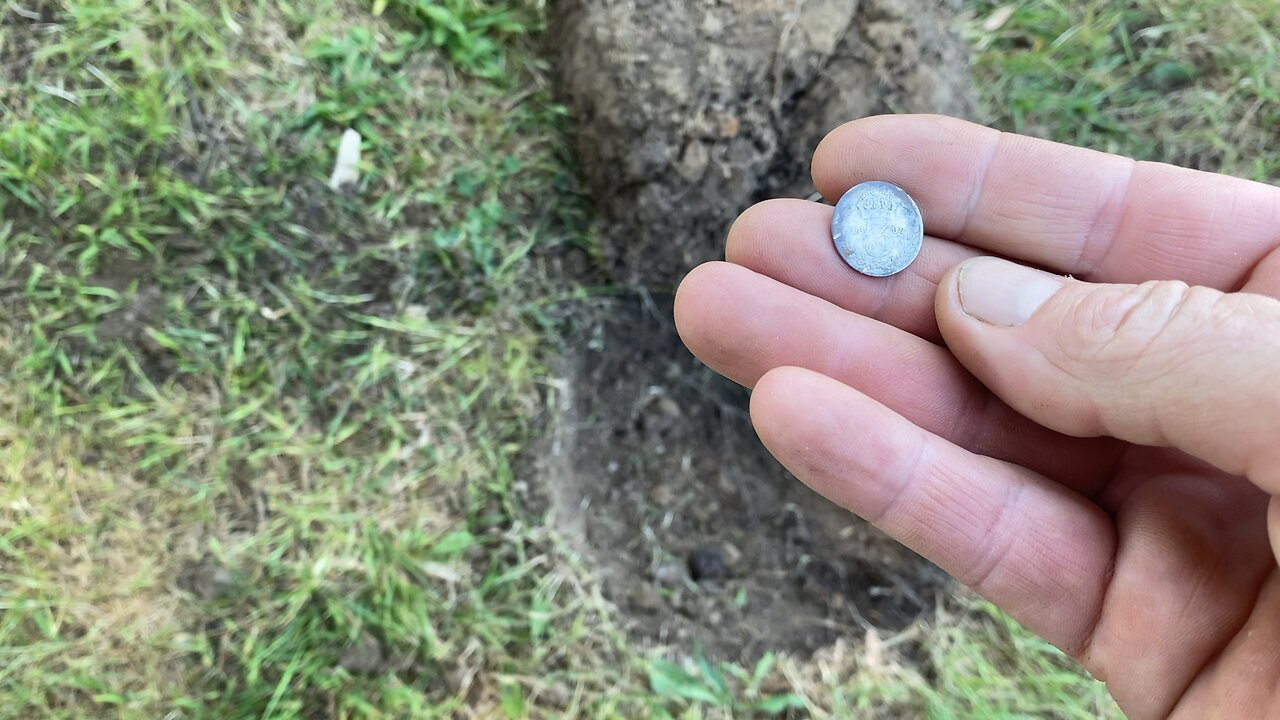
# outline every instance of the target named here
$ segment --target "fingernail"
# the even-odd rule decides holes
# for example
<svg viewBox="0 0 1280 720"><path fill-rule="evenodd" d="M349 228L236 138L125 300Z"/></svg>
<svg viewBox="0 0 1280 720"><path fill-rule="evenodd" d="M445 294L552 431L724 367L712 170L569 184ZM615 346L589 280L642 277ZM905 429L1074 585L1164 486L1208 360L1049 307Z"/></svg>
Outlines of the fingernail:
<svg viewBox="0 0 1280 720"><path fill-rule="evenodd" d="M1062 287L1064 282L1061 277L996 258L986 257L968 261L959 269L957 281L960 304L965 313L981 321L995 325L1009 327L1021 325L1046 301Z"/></svg>

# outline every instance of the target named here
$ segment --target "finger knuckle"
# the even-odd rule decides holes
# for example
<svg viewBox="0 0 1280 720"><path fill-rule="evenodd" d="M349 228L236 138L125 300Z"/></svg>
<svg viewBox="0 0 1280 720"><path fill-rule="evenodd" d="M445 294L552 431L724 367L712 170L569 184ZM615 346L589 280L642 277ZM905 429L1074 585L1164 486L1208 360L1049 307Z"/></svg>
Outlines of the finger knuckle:
<svg viewBox="0 0 1280 720"><path fill-rule="evenodd" d="M1133 287L1103 288L1086 295L1070 315L1070 346L1063 349L1075 360L1126 364L1173 356L1187 349L1179 339L1190 337L1195 327L1213 316L1215 307L1222 296L1219 292L1206 288L1192 287L1180 281L1152 281Z"/></svg>

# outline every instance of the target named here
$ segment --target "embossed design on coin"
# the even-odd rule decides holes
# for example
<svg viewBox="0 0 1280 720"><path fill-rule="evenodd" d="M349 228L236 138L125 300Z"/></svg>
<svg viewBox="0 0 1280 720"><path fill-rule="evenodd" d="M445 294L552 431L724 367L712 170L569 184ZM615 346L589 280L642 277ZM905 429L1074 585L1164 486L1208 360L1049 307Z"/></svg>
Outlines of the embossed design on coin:
<svg viewBox="0 0 1280 720"><path fill-rule="evenodd" d="M846 263L859 272L872 277L884 277L900 272L914 261L920 250L923 238L923 220L918 206L904 190L888 182L870 181L851 188L836 204L832 225L832 235L836 248Z"/></svg>

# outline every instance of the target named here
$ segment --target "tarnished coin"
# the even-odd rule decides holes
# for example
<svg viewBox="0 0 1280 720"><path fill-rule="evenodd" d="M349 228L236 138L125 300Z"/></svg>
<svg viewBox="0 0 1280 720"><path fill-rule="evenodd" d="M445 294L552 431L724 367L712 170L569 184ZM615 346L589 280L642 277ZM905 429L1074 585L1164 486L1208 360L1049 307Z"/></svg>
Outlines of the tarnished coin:
<svg viewBox="0 0 1280 720"><path fill-rule="evenodd" d="M884 277L900 272L913 262L921 249L923 237L923 222L921 213L916 203L904 190L888 182L871 181L857 185L844 194L836 205L832 225L832 235L836 248L846 263L859 272L869 276Z"/></svg>

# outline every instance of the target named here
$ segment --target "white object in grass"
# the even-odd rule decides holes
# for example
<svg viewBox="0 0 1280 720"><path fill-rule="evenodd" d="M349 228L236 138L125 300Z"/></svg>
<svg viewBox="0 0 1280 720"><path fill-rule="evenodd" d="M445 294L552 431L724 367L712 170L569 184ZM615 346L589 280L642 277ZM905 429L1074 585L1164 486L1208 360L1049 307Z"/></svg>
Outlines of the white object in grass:
<svg viewBox="0 0 1280 720"><path fill-rule="evenodd" d="M330 188L336 191L359 181L359 167L362 137L359 133L351 129L347 129L344 133L341 140L334 169L328 184Z"/></svg>

